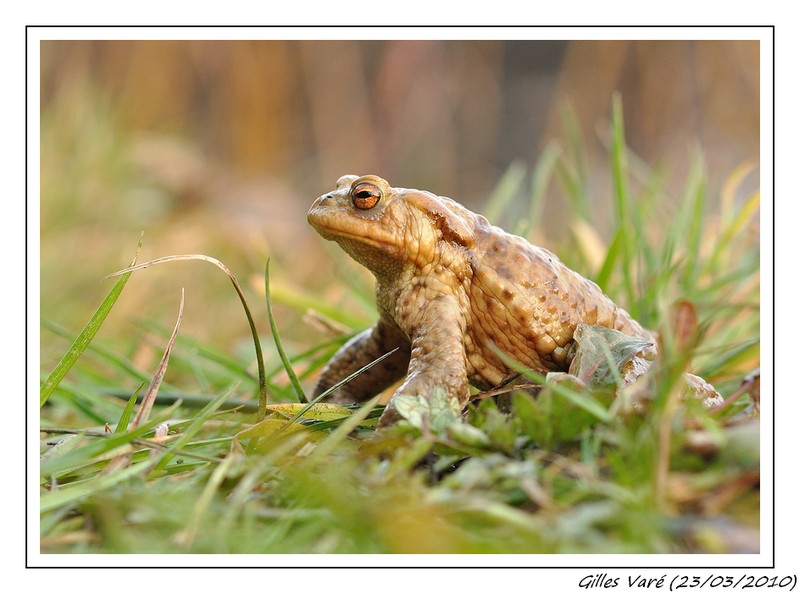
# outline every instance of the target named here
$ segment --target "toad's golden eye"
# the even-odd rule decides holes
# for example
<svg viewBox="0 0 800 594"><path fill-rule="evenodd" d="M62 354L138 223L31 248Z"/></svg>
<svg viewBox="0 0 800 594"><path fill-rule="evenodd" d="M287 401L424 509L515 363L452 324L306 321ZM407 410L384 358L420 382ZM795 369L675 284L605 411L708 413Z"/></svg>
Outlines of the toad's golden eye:
<svg viewBox="0 0 800 594"><path fill-rule="evenodd" d="M354 206L361 210L367 210L376 206L380 200L382 195L380 189L372 183L365 182L357 185L351 190L352 197Z"/></svg>

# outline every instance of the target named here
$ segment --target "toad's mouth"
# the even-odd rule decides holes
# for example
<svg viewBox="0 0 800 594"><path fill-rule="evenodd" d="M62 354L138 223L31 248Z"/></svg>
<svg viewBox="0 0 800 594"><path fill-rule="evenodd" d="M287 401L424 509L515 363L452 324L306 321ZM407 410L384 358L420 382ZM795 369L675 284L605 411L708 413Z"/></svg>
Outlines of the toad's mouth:
<svg viewBox="0 0 800 594"><path fill-rule="evenodd" d="M397 245L383 237L378 237L356 233L330 225L313 225L322 238L339 243L345 242L348 243L356 242L379 250L385 252L392 252L397 249Z"/></svg>

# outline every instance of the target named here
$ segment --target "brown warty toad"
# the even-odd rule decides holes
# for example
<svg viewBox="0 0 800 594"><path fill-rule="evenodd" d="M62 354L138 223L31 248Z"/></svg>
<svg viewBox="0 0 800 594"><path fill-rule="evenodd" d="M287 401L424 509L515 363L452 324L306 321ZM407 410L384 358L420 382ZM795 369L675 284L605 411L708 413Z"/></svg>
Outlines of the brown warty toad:
<svg viewBox="0 0 800 594"><path fill-rule="evenodd" d="M469 383L483 391L497 386L513 373L490 348L490 344L524 366L541 371L567 371L574 330L578 324L599 325L652 341L652 335L607 297L597 285L564 266L555 255L497 227L451 199L415 189L393 188L381 177L346 175L338 180L336 190L316 198L308 214L308 221L324 239L336 241L348 254L375 274L378 323L348 341L333 357L321 374L315 389L315 396L392 349L400 350L334 392L327 400L340 403L364 401L406 376L394 395L429 395L438 387L465 407L469 399ZM399 417L391 400L380 419L381 427L394 423Z"/></svg>

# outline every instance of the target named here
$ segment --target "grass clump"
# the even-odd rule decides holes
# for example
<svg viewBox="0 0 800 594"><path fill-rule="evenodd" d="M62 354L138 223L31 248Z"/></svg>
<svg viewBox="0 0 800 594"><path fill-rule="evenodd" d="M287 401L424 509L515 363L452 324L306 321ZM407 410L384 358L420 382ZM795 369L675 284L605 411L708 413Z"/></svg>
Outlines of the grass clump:
<svg viewBox="0 0 800 594"><path fill-rule="evenodd" d="M151 347L171 351L169 362L195 383L194 392L163 381L149 418L134 420L144 388L120 389L122 385L142 386L151 378L128 354L82 338L55 373L42 378L40 545L42 553L612 553L749 552L757 551L760 503L758 388L759 336L757 194L737 203L736 192L746 169L736 171L713 208L707 195L701 155L695 152L683 194L673 201L660 190L656 173L631 166L619 101L612 108L609 207L614 210L614 228L599 260L578 232L556 251L567 264L592 277L645 325L661 333L662 359L638 391L616 398L612 390L562 380L534 389L510 389L500 396L477 395L463 420L440 393L425 401L400 403L411 422L376 432L381 407L375 399L362 407L309 403L303 388L346 336L298 350L277 341L281 319L272 315L269 276L264 283L275 346L264 344L264 354L238 357L146 322ZM554 180L574 214L574 229L588 230L592 209L587 190L585 158L567 114L568 142L547 147L529 179L517 164L485 208L500 219L519 193L529 188L528 213L514 231L529 237L541 236L542 202ZM679 397L679 377L687 370L711 380L727 399L725 406L709 409ZM305 311L315 303L311 297L283 292L280 300ZM747 543L733 551L732 542Z"/></svg>

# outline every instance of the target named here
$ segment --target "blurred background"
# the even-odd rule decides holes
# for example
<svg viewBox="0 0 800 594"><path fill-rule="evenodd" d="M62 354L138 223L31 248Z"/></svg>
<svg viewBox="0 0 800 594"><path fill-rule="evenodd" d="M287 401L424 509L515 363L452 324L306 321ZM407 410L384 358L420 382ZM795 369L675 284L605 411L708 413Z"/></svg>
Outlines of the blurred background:
<svg viewBox="0 0 800 594"><path fill-rule="evenodd" d="M77 334L113 284L101 278L129 264L144 231L141 261L172 254L201 253L221 259L247 288L258 325L266 335L268 327L259 288L268 257L281 317L291 349L320 340L315 329L302 322L302 307L280 307L305 295L318 295L369 324L368 300L353 299L334 276L345 274L368 286L369 274L345 263L306 225L305 214L314 198L331 189L342 174L378 174L395 186L419 188L452 197L479 212L506 172L529 177L545 147L561 147L570 132L581 137L595 218L602 237L612 194L608 156L611 94L621 93L628 145L640 161L657 169L668 194L680 195L694 145L702 149L708 170L709 200L713 200L734 168L759 156L759 41L41 41L41 315ZM143 331L137 320L151 318L172 326L183 286L188 294L182 332L232 350L248 348L247 324L227 278L207 264L186 261L136 272L99 336L111 341ZM546 232L541 242L555 250L570 227L555 181L545 210ZM42 330L42 368L48 372L69 343L49 330ZM741 187L746 194L759 186L757 171Z"/></svg>

